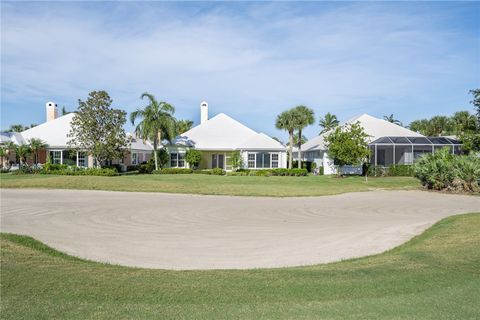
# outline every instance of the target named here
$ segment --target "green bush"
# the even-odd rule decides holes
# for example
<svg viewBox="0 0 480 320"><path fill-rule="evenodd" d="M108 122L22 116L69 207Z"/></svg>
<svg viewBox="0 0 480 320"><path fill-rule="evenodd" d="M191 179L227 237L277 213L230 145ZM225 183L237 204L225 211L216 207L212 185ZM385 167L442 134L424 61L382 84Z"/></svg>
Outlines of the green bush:
<svg viewBox="0 0 480 320"><path fill-rule="evenodd" d="M266 177L273 176L306 176L308 173L307 169L299 169L297 168L293 169L278 168L274 169L270 169L250 170L248 173L249 176L262 176Z"/></svg>
<svg viewBox="0 0 480 320"><path fill-rule="evenodd" d="M147 162L145 162L139 165L138 168L139 173L147 174L151 174L155 168L155 164L153 159L151 159Z"/></svg>
<svg viewBox="0 0 480 320"><path fill-rule="evenodd" d="M225 175L226 172L224 172L226 171L220 168L215 168L211 170L211 174L214 175Z"/></svg>
<svg viewBox="0 0 480 320"><path fill-rule="evenodd" d="M194 168L198 167L200 163L202 158L202 154L201 151L194 149L188 149L186 152L185 157L185 161L193 168Z"/></svg>
<svg viewBox="0 0 480 320"><path fill-rule="evenodd" d="M45 170L45 168L42 169L41 172L43 174L68 175L79 175L102 176L115 176L119 175L118 170L111 168L81 168L74 166L68 167L57 170Z"/></svg>
<svg viewBox="0 0 480 320"><path fill-rule="evenodd" d="M394 166L390 166L387 171L387 175L390 176L409 176L413 177L415 172L414 167L414 165L398 165Z"/></svg>
<svg viewBox="0 0 480 320"><path fill-rule="evenodd" d="M480 178L480 158L473 155L468 156L462 155L455 155L450 152L449 148L444 148L434 153L426 154L419 160L415 166L415 176L420 179L423 185L429 189L442 190L449 190L470 192L479 190L478 182Z"/></svg>
<svg viewBox="0 0 480 320"><path fill-rule="evenodd" d="M127 172L138 171L139 169L139 165L130 165L128 166L127 166L126 170Z"/></svg>
<svg viewBox="0 0 480 320"><path fill-rule="evenodd" d="M153 174L189 174L193 173L193 170L188 168L162 168L164 169L156 170L152 171Z"/></svg>
<svg viewBox="0 0 480 320"><path fill-rule="evenodd" d="M42 172L42 169L36 167L24 165L17 170L12 171L12 175L33 174L37 174Z"/></svg>

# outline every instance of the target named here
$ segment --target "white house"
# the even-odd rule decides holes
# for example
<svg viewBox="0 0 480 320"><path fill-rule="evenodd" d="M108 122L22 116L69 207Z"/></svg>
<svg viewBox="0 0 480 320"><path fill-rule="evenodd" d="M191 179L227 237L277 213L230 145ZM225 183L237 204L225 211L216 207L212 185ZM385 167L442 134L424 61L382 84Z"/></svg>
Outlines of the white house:
<svg viewBox="0 0 480 320"><path fill-rule="evenodd" d="M459 153L461 144L460 142L452 138L446 137L426 137L421 134L382 119L376 118L367 114L364 114L353 118L339 125L342 126L358 122L360 125L369 136L367 140L371 151L370 164L377 166L387 166L403 164L413 164L415 160L423 154L429 152L435 152L436 149L444 147L450 147L453 153ZM327 132L309 140L301 146L301 155L302 161L316 162L317 167L323 166L325 174L334 174L336 169L332 160L328 154L328 149L325 143L325 137L331 132ZM346 166L342 171L353 173L361 173L361 168L354 166ZM296 151L293 158L298 159Z"/></svg>
<svg viewBox="0 0 480 320"><path fill-rule="evenodd" d="M58 116L58 108L56 103L52 102L46 102L46 122L19 133L2 133L0 143L4 144L12 142L18 145L27 144L31 138L40 139L48 145L47 150L41 150L38 155L38 163L44 164L49 156L51 163L74 165L81 167L90 167L94 166L94 159L85 152L79 151L72 152L72 148L66 143L69 139L67 135L70 131L71 127L71 121L76 113L69 113L62 116ZM130 134L128 134L131 138L131 143L130 148L123 159L114 160L112 164L134 165L146 161L150 158L153 148L149 143L136 138ZM11 157L10 162L16 159Z"/></svg>
<svg viewBox="0 0 480 320"><path fill-rule="evenodd" d="M202 159L200 163L200 169L204 169L221 168L227 170L232 170L231 156L233 152L240 152L244 168L255 169L278 168L286 168L287 159L285 146L263 133L258 133L223 113L218 114L210 119L208 116L208 102L202 102L200 106L201 121L199 125L182 134L175 139L171 145L167 146L168 153L170 154L170 167L189 167L185 160L185 154L188 149L193 148L202 151Z"/></svg>

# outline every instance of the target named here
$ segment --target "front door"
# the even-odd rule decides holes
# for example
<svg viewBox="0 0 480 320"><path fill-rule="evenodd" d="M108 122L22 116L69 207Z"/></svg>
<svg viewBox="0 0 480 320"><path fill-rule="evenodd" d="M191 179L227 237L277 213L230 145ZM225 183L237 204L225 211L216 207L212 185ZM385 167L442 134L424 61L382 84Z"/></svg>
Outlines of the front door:
<svg viewBox="0 0 480 320"><path fill-rule="evenodd" d="M212 168L220 168L224 169L224 154L212 154Z"/></svg>

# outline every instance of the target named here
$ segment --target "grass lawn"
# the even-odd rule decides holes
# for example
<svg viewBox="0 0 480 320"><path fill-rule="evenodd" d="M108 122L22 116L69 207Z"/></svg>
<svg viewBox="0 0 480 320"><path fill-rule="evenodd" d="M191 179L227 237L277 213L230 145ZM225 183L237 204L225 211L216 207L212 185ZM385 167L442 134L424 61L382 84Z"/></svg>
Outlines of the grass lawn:
<svg viewBox="0 0 480 320"><path fill-rule="evenodd" d="M131 268L88 262L59 253L28 237L1 234L1 316L6 319L200 319L208 318L231 319L475 319L480 319L480 213L447 218L404 245L384 254L331 264L295 268L224 271L172 271Z"/></svg>
<svg viewBox="0 0 480 320"><path fill-rule="evenodd" d="M180 193L224 195L261 196L316 196L358 191L366 191L376 189L410 189L419 188L420 184L417 179L409 177L398 177L370 178L366 183L363 177L357 177L338 178L331 176L282 177L229 176L189 175L129 175L113 177L79 176L29 175L22 175L0 174L0 188L42 188L104 190L123 191L134 191Z"/></svg>

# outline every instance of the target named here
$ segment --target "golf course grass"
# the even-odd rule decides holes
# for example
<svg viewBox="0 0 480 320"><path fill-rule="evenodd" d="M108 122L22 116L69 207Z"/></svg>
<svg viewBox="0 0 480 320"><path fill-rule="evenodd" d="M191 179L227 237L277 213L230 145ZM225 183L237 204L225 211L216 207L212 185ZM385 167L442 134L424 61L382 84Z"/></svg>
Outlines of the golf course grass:
<svg viewBox="0 0 480 320"><path fill-rule="evenodd" d="M329 264L294 268L220 271L173 271L130 268L85 261L62 254L29 237L7 234L1 234L1 314L4 319L261 319L477 319L480 315L480 213L449 217L443 220L407 243L391 251L375 256Z"/></svg>
<svg viewBox="0 0 480 320"><path fill-rule="evenodd" d="M410 177L389 177L369 178L367 183L363 177L356 176L341 178L330 176L281 177L229 176L219 176L184 174L168 175L130 175L111 177L87 176L26 175L0 174L0 188L35 188L68 189L103 190L120 191L155 192L217 195L258 196L284 197L289 196L317 196L380 189L411 189L420 188L420 184L417 179Z"/></svg>

